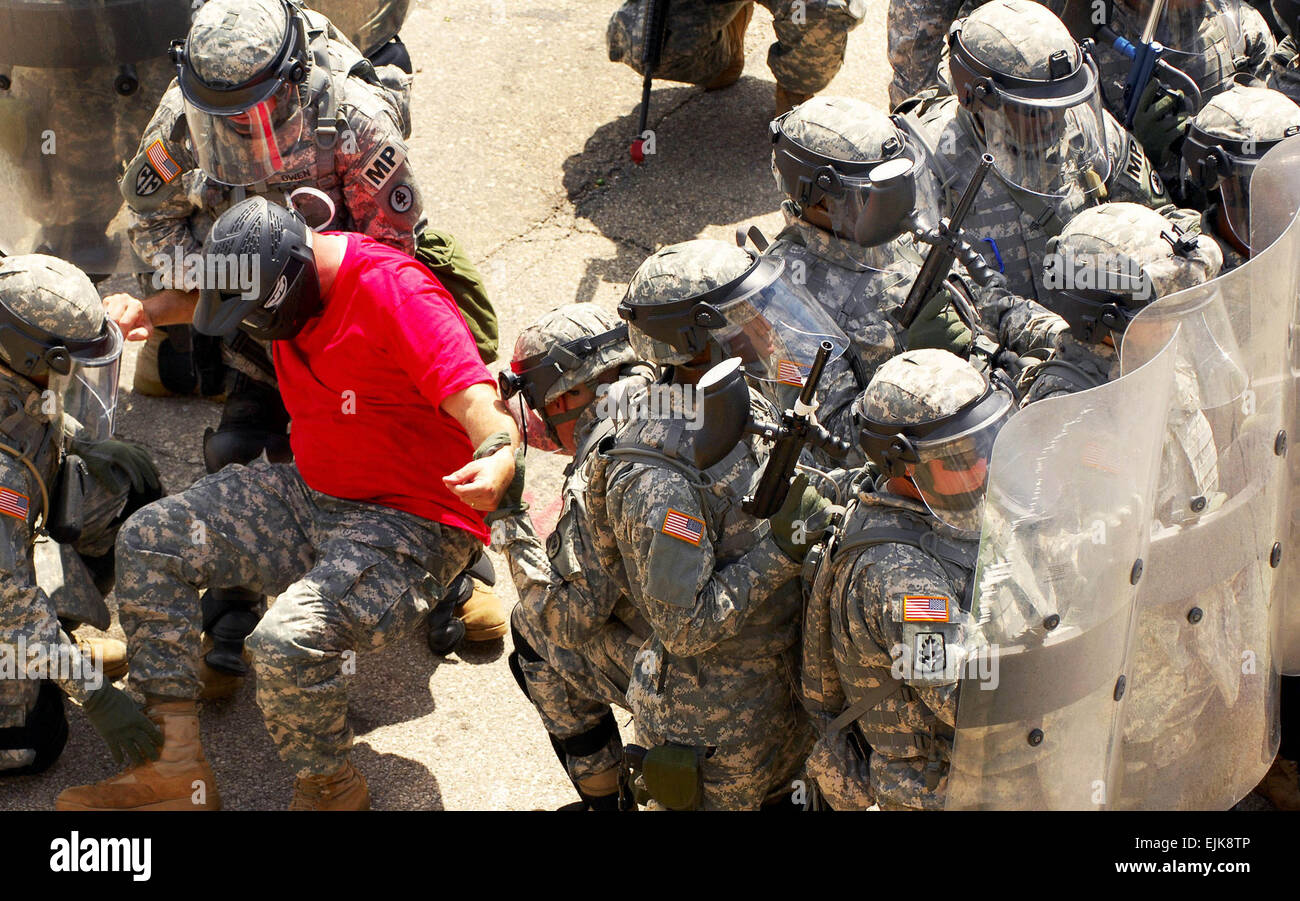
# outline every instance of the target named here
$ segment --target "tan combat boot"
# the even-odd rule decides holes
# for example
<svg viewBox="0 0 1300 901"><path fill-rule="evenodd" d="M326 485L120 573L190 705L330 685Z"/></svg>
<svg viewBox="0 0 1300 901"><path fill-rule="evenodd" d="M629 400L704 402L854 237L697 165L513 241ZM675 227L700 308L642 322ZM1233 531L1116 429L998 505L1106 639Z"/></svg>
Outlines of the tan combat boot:
<svg viewBox="0 0 1300 901"><path fill-rule="evenodd" d="M1279 755L1255 791L1267 799L1279 810L1300 811L1300 768L1295 761L1284 758Z"/></svg>
<svg viewBox="0 0 1300 901"><path fill-rule="evenodd" d="M806 94L790 91L778 84L775 90L775 111L774 118L779 117L790 110L812 98L814 94Z"/></svg>
<svg viewBox="0 0 1300 901"><path fill-rule="evenodd" d="M370 809L370 796L365 778L348 760L339 769L332 773L320 776L299 777L295 783L293 796L288 810L350 810L357 811Z"/></svg>
<svg viewBox="0 0 1300 901"><path fill-rule="evenodd" d="M148 698L144 713L162 729L164 741L159 758L128 769L118 775L94 784L65 789L56 800L56 810L220 810L221 804L213 773L203 754L200 737L196 702Z"/></svg>
<svg viewBox="0 0 1300 901"><path fill-rule="evenodd" d="M744 69L745 61L744 37L753 14L753 2L745 4L741 9L724 28L722 34L723 43L731 47L732 57L726 68L711 81L704 85L705 91L715 91L729 86L738 81Z"/></svg>
<svg viewBox="0 0 1300 901"><path fill-rule="evenodd" d="M465 640L472 642L485 642L502 638L508 630L508 625L504 605L491 589L476 582L473 593L467 601L455 609L455 616L462 621L466 629Z"/></svg>
<svg viewBox="0 0 1300 901"><path fill-rule="evenodd" d="M94 659L98 659L101 663L104 678L110 682L123 678L128 672L127 646L122 641L108 637L73 635L81 655Z"/></svg>
<svg viewBox="0 0 1300 901"><path fill-rule="evenodd" d="M168 336L160 329L155 329L153 333L142 345L136 361L133 384L134 393L154 397L172 397L176 395L162 384L159 372L159 348Z"/></svg>

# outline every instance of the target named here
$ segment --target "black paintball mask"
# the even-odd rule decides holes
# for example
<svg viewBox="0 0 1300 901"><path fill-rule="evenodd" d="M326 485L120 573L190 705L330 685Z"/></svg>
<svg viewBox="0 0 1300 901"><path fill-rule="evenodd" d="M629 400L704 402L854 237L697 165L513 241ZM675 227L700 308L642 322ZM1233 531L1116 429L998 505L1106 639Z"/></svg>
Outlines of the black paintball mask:
<svg viewBox="0 0 1300 901"><path fill-rule="evenodd" d="M884 145L885 158L881 160L851 161L832 158L810 150L791 139L784 130L788 112L769 124L773 147L771 164L779 187L802 210L824 202L836 233L862 246L875 247L896 238L907 229L917 204L918 176L924 159L900 125L898 137L891 137Z"/></svg>
<svg viewBox="0 0 1300 901"><path fill-rule="evenodd" d="M258 339L280 340L294 337L324 307L313 250L313 233L300 215L256 195L237 204L221 215L212 228L204 251L204 283L193 319L194 328L203 334L227 337L242 329Z"/></svg>

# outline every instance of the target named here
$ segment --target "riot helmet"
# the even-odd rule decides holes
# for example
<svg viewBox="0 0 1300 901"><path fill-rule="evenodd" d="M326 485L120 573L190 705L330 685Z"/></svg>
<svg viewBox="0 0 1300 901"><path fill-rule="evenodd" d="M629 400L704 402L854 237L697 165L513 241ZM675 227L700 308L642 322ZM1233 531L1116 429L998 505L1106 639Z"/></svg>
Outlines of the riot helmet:
<svg viewBox="0 0 1300 901"><path fill-rule="evenodd" d="M197 163L208 176L227 185L254 185L285 169L287 157L303 134L310 56L304 15L288 0L212 0L197 10L186 41L172 44L171 57L178 70L178 81L184 100L186 120Z"/></svg>
<svg viewBox="0 0 1300 901"><path fill-rule="evenodd" d="M907 228L921 192L920 207L934 210L935 198L927 190L933 182L920 176L924 160L907 133L895 120L868 103L846 97L815 97L769 123L773 147L771 165L778 188L795 204L799 215L807 218L807 210L821 205L835 234L867 248L883 245L900 235ZM883 269L889 259L879 261L871 268Z"/></svg>
<svg viewBox="0 0 1300 901"><path fill-rule="evenodd" d="M563 306L546 314L523 331L516 342L510 366L499 374L500 395L507 401L517 394L520 400L519 420L523 425L527 442L533 447L554 450L559 442L554 427L578 418L590 404L553 415L546 413L547 406L572 389L581 385L593 386L605 374L636 362L637 358L628 338L628 326L611 313L591 303L576 303ZM544 436L528 426L530 418L523 404L543 422ZM550 446L541 445L542 438L550 439Z"/></svg>
<svg viewBox="0 0 1300 901"><path fill-rule="evenodd" d="M32 254L0 259L0 364L23 378L46 385L57 403L57 410L77 421L92 441L111 437L117 397L123 337L115 322L106 317L101 299L87 276L72 264L51 256Z"/></svg>
<svg viewBox="0 0 1300 901"><path fill-rule="evenodd" d="M1154 210L1134 203L1113 202L1086 209L1073 218L1060 233L1049 240L1045 260L1045 305L1067 321L1072 335L1085 343L1100 344L1109 334L1116 348L1126 327L1141 310L1159 298L1212 279L1222 266L1222 251L1208 236L1188 234Z"/></svg>
<svg viewBox="0 0 1300 901"><path fill-rule="evenodd" d="M204 283L193 318L194 329L206 335L231 336L240 327L261 340L292 339L323 306L313 249L313 233L298 214L256 195L229 208L214 223L204 249ZM251 275L250 283L241 283L245 274Z"/></svg>
<svg viewBox="0 0 1300 901"><path fill-rule="evenodd" d="M1036 195L1055 199L1075 193L1090 195L1099 192L1111 173L1097 63L1079 47L1063 23L1047 8L1030 0L993 0L953 23L948 34L949 63L952 88L964 112L970 116L978 139L995 160L994 170L1009 184Z"/></svg>
<svg viewBox="0 0 1300 901"><path fill-rule="evenodd" d="M832 341L832 360L843 354L849 340L807 290L787 277L785 261L717 240L699 239L665 247L644 261L633 277L617 312L629 325L629 339L638 357L666 366L705 368L728 357L740 357L747 375L759 381L799 386L810 368L822 340Z"/></svg>
<svg viewBox="0 0 1300 901"><path fill-rule="evenodd" d="M907 477L931 512L947 526L966 532L979 532L989 463L997 433L1016 410L1014 392L1002 380L990 380L968 362L942 349L917 349L892 358L879 367L865 391L855 400L852 410L861 446L866 456L892 478Z"/></svg>
<svg viewBox="0 0 1300 901"><path fill-rule="evenodd" d="M1238 83L1209 100L1190 123L1182 148L1181 178L1186 182L1194 182L1208 193L1217 190L1219 205L1232 240L1241 247L1250 250L1250 180L1260 159L1283 140L1300 132L1300 107L1287 96L1265 87Z"/></svg>

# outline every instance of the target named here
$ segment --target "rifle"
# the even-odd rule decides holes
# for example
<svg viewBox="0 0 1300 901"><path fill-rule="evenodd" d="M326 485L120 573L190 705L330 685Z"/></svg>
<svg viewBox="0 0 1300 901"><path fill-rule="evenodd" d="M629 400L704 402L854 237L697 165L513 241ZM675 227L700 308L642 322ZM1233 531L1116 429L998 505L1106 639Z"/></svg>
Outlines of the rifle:
<svg viewBox="0 0 1300 901"><path fill-rule="evenodd" d="M772 448L753 495L744 498L741 509L758 518L771 518L785 502L798 459L805 445L811 444L834 456L842 456L850 450L847 442L837 439L811 418L816 408L815 393L833 347L830 341L823 340L820 345L809 373L805 379L798 399L793 408L783 411L780 424L774 427L747 427L772 443Z"/></svg>
<svg viewBox="0 0 1300 901"><path fill-rule="evenodd" d="M986 176L994 161L990 154L985 153L963 194L959 199L951 217L941 220L936 231L937 237L928 253L899 313L899 322L904 330L910 327L923 307L934 297L947 277L955 260L960 257L968 270L982 283L992 275L981 255L963 241L961 227L970 210Z"/></svg>
<svg viewBox="0 0 1300 901"><path fill-rule="evenodd" d="M639 111L637 135L630 147L630 157L638 165L644 161L644 136L648 122L649 104L654 71L658 68L663 47L669 34L668 27L670 0L646 0L645 31L641 57L643 76L642 94Z"/></svg>

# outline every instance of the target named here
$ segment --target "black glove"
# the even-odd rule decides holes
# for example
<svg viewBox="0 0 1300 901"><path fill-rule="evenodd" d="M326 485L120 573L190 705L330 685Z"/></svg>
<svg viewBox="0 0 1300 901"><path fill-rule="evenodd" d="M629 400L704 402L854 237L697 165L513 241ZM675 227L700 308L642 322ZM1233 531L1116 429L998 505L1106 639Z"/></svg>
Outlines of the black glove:
<svg viewBox="0 0 1300 901"><path fill-rule="evenodd" d="M1164 88L1152 77L1143 93L1134 118L1133 131L1154 166L1158 169L1162 167L1176 142L1185 134L1190 115L1187 111L1184 96L1181 92Z"/></svg>
<svg viewBox="0 0 1300 901"><path fill-rule="evenodd" d="M127 759L134 766L158 758L163 742L162 733L125 692L111 685L105 685L92 693L82 707L92 725L106 742L115 761L119 766Z"/></svg>
<svg viewBox="0 0 1300 901"><path fill-rule="evenodd" d="M138 494L161 492L160 476L147 449L141 445L129 442L110 439L97 442L72 441L70 449L84 460L91 475L100 483L111 483L113 466L126 473L130 479L133 491Z"/></svg>
<svg viewBox="0 0 1300 901"><path fill-rule="evenodd" d="M484 522L490 525L495 520L527 512L528 506L522 499L525 477L524 455L525 449L522 444L515 452L515 469L513 478L497 508L484 515Z"/></svg>
<svg viewBox="0 0 1300 901"><path fill-rule="evenodd" d="M827 530L830 518L824 514L832 505L831 501L821 496L810 486L806 475L799 474L792 481L785 501L780 509L769 519L773 538L787 556L799 563L803 562L810 547L821 539Z"/></svg>

